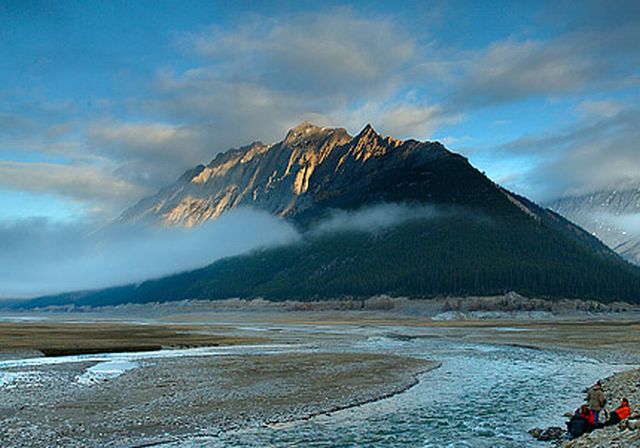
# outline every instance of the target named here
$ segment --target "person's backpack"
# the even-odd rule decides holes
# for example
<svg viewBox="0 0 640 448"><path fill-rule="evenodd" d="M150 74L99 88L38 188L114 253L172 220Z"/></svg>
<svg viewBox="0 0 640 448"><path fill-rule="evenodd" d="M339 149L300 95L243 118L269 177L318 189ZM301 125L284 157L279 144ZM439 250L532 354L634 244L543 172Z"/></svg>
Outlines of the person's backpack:
<svg viewBox="0 0 640 448"><path fill-rule="evenodd" d="M589 422L583 416L579 415L573 415L567 425L568 432L575 438L580 436L587 432L589 427Z"/></svg>

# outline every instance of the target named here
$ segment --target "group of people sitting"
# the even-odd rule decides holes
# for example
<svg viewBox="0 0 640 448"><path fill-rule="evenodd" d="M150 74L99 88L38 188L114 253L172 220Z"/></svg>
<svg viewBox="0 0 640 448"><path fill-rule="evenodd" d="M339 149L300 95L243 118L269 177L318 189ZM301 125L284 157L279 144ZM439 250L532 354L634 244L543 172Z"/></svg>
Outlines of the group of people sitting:
<svg viewBox="0 0 640 448"><path fill-rule="evenodd" d="M578 437L587 432L590 432L598 428L615 425L626 419L631 415L631 411L628 400L624 398L619 406L613 411L609 415L603 424L600 418L601 411L605 411L606 400L600 380L593 387L589 389L586 400L589 404L584 404L578 408L571 418L567 425L568 430L572 438Z"/></svg>

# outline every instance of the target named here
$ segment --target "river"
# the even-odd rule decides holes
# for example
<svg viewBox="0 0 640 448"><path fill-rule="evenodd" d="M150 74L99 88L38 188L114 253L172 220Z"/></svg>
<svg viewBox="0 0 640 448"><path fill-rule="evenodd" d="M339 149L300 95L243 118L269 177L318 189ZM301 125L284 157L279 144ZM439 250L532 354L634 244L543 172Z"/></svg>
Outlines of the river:
<svg viewBox="0 0 640 448"><path fill-rule="evenodd" d="M405 392L387 399L301 421L239 430L212 437L198 437L164 445L168 447L363 447L495 447L546 446L531 438L527 431L536 426L563 425L563 412L574 410L584 397L580 389L598 379L629 367L600 362L593 358L568 353L502 345L460 343L436 338L399 339L395 337L374 336L343 349L401 354L441 361L441 367L423 375L417 385Z"/></svg>

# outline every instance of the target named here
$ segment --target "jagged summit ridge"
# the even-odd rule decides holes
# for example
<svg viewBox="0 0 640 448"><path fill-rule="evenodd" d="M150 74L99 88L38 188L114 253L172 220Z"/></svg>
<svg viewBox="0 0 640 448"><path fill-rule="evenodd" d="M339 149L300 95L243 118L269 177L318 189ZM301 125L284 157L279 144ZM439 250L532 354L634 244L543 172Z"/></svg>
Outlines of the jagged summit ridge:
<svg viewBox="0 0 640 448"><path fill-rule="evenodd" d="M258 142L219 154L207 165L199 165L183 174L176 183L141 201L123 213L120 220L138 222L142 221L170 225L194 226L206 220L216 218L226 211L243 205L265 210L276 215L292 217L304 212L330 197L342 196L350 189L364 189L385 172L427 163L442 157L461 157L449 152L439 143L407 141L382 136L368 123L354 138L343 128L320 127L306 121L289 130L282 141L268 145Z"/></svg>

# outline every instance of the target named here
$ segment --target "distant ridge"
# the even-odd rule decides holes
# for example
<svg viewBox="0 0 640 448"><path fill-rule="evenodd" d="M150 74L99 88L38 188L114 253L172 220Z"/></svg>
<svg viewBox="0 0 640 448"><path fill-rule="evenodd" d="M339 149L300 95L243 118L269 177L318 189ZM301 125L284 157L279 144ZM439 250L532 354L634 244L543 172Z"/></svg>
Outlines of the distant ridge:
<svg viewBox="0 0 640 448"><path fill-rule="evenodd" d="M640 186L634 187L625 186L616 188L611 188L583 195L569 196L547 203L548 207L581 226L629 261L640 265L640 226L628 223L624 225L625 220L640 224Z"/></svg>

